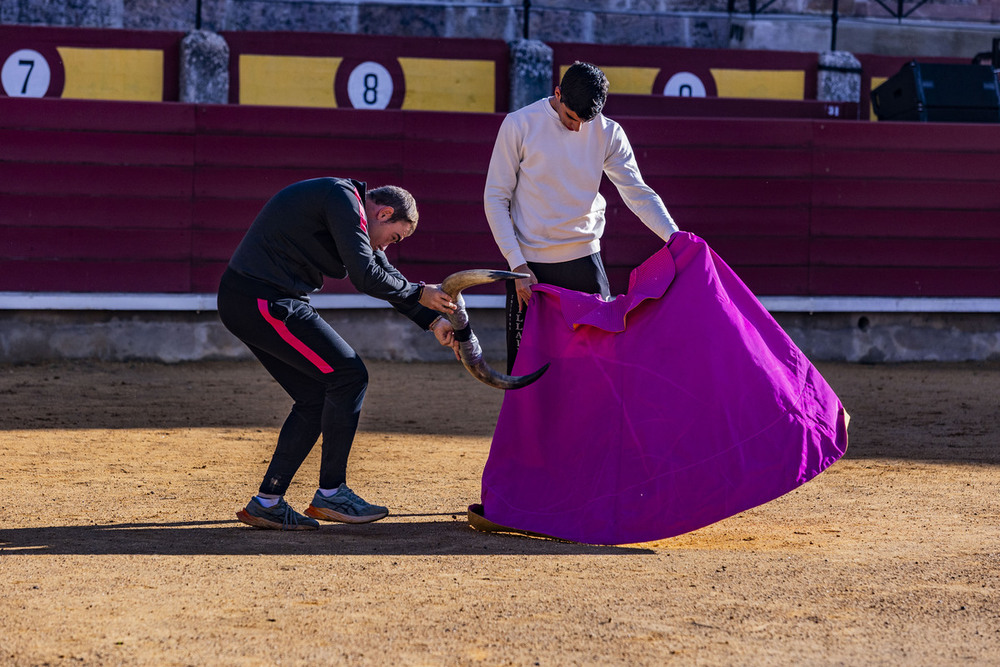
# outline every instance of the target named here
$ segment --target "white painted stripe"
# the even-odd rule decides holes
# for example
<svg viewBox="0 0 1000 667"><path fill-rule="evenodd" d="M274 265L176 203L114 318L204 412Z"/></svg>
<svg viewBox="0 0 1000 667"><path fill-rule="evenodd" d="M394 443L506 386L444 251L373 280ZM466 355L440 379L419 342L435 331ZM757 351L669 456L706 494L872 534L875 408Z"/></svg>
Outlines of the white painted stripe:
<svg viewBox="0 0 1000 667"><path fill-rule="evenodd" d="M50 293L28 292L0 292L0 310L61 310L70 311L81 310L104 311L216 311L216 294L108 293ZM311 296L310 302L318 309L365 309L390 308L389 304L382 300L359 294L320 294ZM505 297L501 295L463 295L469 308L504 308Z"/></svg>
<svg viewBox="0 0 1000 667"><path fill-rule="evenodd" d="M0 310L41 310L146 311L216 311L216 294L70 293L0 292ZM763 296L759 300L770 312L810 312L823 313L844 312L927 313L1000 313L1000 298L878 297L833 296L829 297ZM319 294L311 296L311 302L317 309L372 309L389 307L385 301L358 294ZM501 295L464 295L468 308L499 309L504 307L505 297Z"/></svg>
<svg viewBox="0 0 1000 667"><path fill-rule="evenodd" d="M770 312L872 312L895 313L1000 313L1000 298L964 298L916 297L860 297L838 296L822 297L768 296L758 298Z"/></svg>

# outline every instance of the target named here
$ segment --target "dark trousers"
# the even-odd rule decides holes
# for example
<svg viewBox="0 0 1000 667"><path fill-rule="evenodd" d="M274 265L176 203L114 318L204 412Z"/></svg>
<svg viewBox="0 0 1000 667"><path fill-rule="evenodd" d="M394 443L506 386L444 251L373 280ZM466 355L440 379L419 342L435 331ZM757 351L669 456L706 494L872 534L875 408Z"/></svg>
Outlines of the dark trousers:
<svg viewBox="0 0 1000 667"><path fill-rule="evenodd" d="M543 263L527 262L528 266L534 273L539 282L591 294L598 294L607 299L610 295L609 283L600 253L596 253L585 257L560 263ZM514 281L507 281L506 314L507 374L512 372L523 329L526 310L519 309Z"/></svg>
<svg viewBox="0 0 1000 667"><path fill-rule="evenodd" d="M227 329L244 342L264 367L289 395L294 404L280 431L275 451L260 488L261 493L283 495L296 472L322 434L322 449L319 488L335 488L346 481L347 462L356 431L368 381L367 369L357 354L308 303L295 299L266 300L248 296L222 285L219 289L218 304L220 318Z"/></svg>

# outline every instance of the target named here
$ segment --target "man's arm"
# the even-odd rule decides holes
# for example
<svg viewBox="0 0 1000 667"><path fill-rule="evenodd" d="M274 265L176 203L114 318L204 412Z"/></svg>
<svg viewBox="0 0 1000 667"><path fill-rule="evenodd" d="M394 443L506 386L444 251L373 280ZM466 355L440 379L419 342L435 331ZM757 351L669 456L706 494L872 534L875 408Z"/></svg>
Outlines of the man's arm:
<svg viewBox="0 0 1000 667"><path fill-rule="evenodd" d="M643 223L666 242L679 228L670 215L659 195L645 183L639 170L630 142L621 127L617 126L613 133L603 170L618 190L627 206Z"/></svg>
<svg viewBox="0 0 1000 667"><path fill-rule="evenodd" d="M484 196L485 213L497 246L512 269L526 264L517 240L511 213L511 202L516 185L520 166L520 151L521 141L520 134L512 117L508 115L501 125L495 143L489 166Z"/></svg>

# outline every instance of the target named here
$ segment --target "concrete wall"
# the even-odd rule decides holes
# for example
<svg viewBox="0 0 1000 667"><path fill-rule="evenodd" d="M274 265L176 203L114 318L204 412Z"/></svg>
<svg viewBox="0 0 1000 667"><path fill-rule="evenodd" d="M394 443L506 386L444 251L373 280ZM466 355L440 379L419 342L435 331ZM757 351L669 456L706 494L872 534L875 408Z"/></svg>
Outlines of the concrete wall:
<svg viewBox="0 0 1000 667"><path fill-rule="evenodd" d="M0 23L10 24L164 30L333 32L377 36L384 35L481 38L513 41L522 37L525 26L519 1L355 2L332 0L201 0L177 0L1 0ZM751 16L747 0L737 1L735 14L728 14L725 0L599 0L582 5L576 0L534 2L527 36L537 41L824 52L832 48L831 0L777 0L762 14ZM5 363L37 362L60 358L147 359L171 363L204 359L243 359L248 351L221 326L214 312L5 311L0 311L0 359ZM868 362L939 360L1000 359L1000 315L993 313L776 313L776 318L811 359ZM966 58L990 48L991 39L1000 36L1000 0L936 0L898 22L876 0L841 0L836 47L841 51L909 57L928 56ZM405 320L387 310L335 310L322 313L365 358L448 361L451 354ZM502 311L491 308L470 313L488 360L498 369L504 366Z"/></svg>
<svg viewBox="0 0 1000 667"><path fill-rule="evenodd" d="M214 312L187 313L135 312L0 311L0 360L4 363L36 363L59 359L98 359L108 361L148 360L167 363L207 360L239 360L252 358L246 348L223 327ZM1000 313L887 313L883 312L795 313L776 312L775 319L810 359L867 363L889 363L915 361L1000 361ZM450 351L437 344L433 337L389 309L360 310L324 310L319 312L364 358L400 361L456 362ZM470 309L470 320L483 347L486 361L502 373L505 369L504 315L501 309Z"/></svg>
<svg viewBox="0 0 1000 667"><path fill-rule="evenodd" d="M332 0L201 0L186 0L4 0L0 6L0 22L40 25L170 30L253 31L299 31L383 35L482 38L510 41L524 36L523 4L515 0L493 2L462 0L365 2ZM529 37L544 42L573 42L719 48L771 49L820 52L830 50L833 0L780 0L768 5L765 13L750 15L750 0L737 0L734 14L728 14L725 0L597 0L586 3L570 0L549 0L531 3ZM915 2L904 3L904 12L913 12L900 21L875 0L844 0L839 2L838 49L860 53L909 56L929 55L964 58L989 49L992 37L1000 36L1000 0L937 0L913 9Z"/></svg>

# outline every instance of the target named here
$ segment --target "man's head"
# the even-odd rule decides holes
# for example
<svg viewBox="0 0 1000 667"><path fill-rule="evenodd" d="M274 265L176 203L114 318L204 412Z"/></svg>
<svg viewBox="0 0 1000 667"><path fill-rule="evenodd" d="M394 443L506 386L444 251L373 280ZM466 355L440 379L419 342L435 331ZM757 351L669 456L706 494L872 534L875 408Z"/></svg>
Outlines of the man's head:
<svg viewBox="0 0 1000 667"><path fill-rule="evenodd" d="M383 251L391 244L401 241L414 233L417 226L419 216L415 200L409 192L397 186L385 185L368 191L366 195L366 216L369 222L368 232L373 249Z"/></svg>
<svg viewBox="0 0 1000 667"><path fill-rule="evenodd" d="M590 121L600 113L606 101L609 85L608 81L604 73L597 67L589 63L577 61L567 69L561 80L560 85L557 89L557 99L582 122Z"/></svg>

